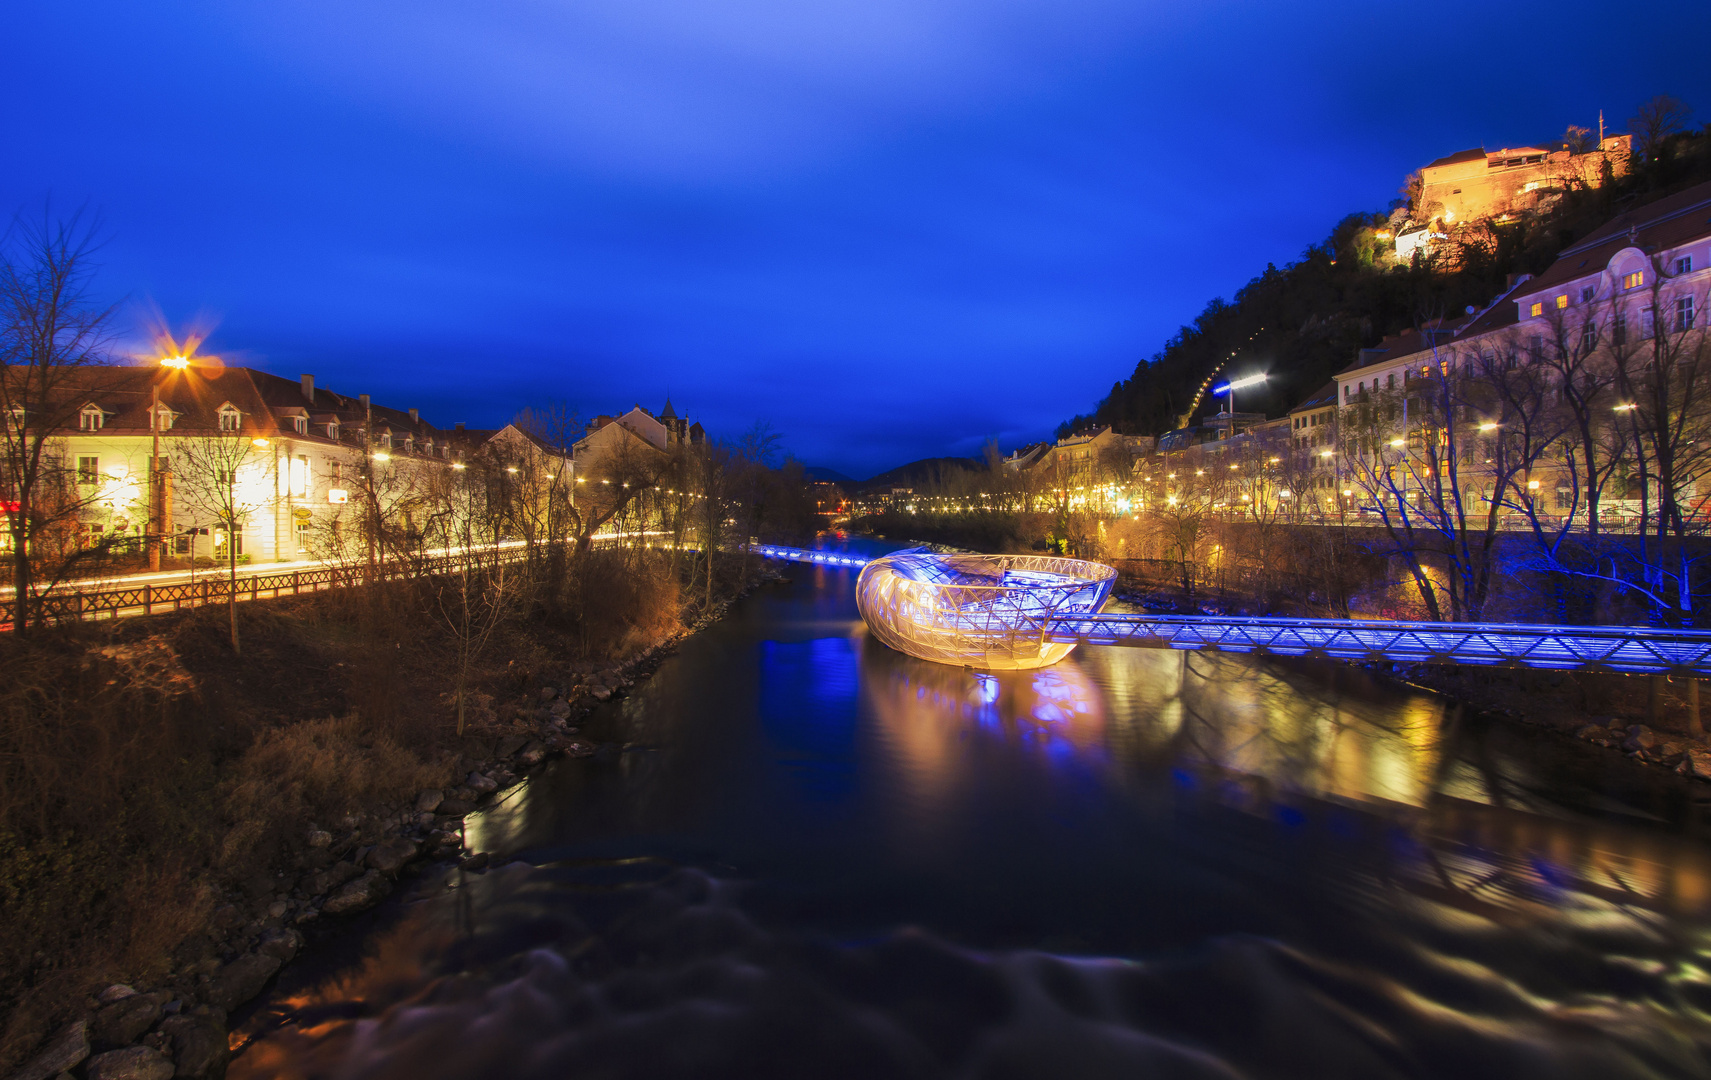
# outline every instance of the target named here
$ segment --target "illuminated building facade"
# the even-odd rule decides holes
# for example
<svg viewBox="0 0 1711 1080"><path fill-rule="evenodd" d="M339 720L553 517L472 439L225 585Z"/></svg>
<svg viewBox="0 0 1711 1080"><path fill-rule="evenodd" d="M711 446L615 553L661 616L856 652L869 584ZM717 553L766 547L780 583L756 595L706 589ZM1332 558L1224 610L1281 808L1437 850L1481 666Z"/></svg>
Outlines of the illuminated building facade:
<svg viewBox="0 0 1711 1080"><path fill-rule="evenodd" d="M150 530L150 460L158 437L161 459L160 520L153 531L164 538L167 559L227 558L226 543L233 543L242 562L289 560L310 554L311 537L348 513L366 461L391 474L423 466L447 467L474 445L467 432L437 429L412 409L395 409L316 387L312 374L291 380L252 369L193 361L181 368L161 366L92 367L78 371L63 391L76 397L75 419L50 441L49 450L81 508L77 525L85 544L106 541L140 549ZM215 443L240 449L222 454L218 473L198 451ZM231 529L211 507L218 501L242 510ZM219 500L198 496L216 487L224 490Z"/></svg>

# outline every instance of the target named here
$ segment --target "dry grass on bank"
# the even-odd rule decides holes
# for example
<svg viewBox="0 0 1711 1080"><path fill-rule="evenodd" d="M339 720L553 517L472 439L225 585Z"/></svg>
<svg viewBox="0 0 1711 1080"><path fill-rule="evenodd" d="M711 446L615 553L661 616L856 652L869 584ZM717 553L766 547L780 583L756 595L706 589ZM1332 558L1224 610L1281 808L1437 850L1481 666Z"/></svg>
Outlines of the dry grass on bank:
<svg viewBox="0 0 1711 1080"><path fill-rule="evenodd" d="M455 734L450 692L456 645L417 585L365 592L354 590L239 605L241 656L231 653L224 609L61 628L23 638L0 633L0 905L0 1073L8 1074L53 1027L83 1010L86 997L110 981L150 981L167 973L175 947L205 926L208 912L235 886L269 869L284 842L311 820L327 825L346 813L404 801L421 789L449 782L465 745ZM487 718L506 721L519 695L572 661L620 658L670 635L683 624L685 589L661 561L597 553L582 564L553 602L517 611L498 631L475 666L473 692L499 706Z"/></svg>

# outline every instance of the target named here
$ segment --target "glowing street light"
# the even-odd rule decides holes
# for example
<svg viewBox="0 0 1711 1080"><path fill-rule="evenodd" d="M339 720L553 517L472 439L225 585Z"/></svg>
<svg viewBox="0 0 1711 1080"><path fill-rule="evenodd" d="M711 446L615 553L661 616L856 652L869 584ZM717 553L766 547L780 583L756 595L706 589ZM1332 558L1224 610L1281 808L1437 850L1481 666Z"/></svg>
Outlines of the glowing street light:
<svg viewBox="0 0 1711 1080"><path fill-rule="evenodd" d="M1268 378L1264 372L1239 379L1235 379L1213 388L1212 392L1214 396L1222 395L1226 396L1226 411L1230 417L1230 434L1232 438L1235 434L1234 422L1233 394L1235 390L1265 382Z"/></svg>
<svg viewBox="0 0 1711 1080"><path fill-rule="evenodd" d="M190 363L188 357L180 355L181 356L163 357L160 361L160 366L182 371L188 367Z"/></svg>

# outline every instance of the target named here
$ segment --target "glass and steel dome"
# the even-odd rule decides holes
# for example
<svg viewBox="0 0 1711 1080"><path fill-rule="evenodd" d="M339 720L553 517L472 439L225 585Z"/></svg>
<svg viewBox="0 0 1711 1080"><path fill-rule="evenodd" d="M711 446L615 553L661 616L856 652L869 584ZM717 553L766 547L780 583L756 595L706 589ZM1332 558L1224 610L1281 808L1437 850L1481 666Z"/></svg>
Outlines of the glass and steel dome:
<svg viewBox="0 0 1711 1080"><path fill-rule="evenodd" d="M1057 662L1074 650L1075 644L1044 641L1046 630L1053 616L1097 613L1108 597L1116 577L1115 569L1098 563L1059 557L902 552L867 563L856 584L857 605L870 630L886 645L913 656L937 662L1000 670L1041 668Z"/></svg>

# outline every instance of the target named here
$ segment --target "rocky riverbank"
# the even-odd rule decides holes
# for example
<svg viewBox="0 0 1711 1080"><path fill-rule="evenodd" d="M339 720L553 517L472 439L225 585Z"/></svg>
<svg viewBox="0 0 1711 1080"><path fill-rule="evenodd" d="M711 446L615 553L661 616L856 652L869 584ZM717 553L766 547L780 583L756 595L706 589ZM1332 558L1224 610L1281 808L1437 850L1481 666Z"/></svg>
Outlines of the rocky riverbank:
<svg viewBox="0 0 1711 1080"><path fill-rule="evenodd" d="M445 785L421 789L408 801L380 803L330 821L274 822L270 832L286 837L271 858L245 861L267 869L225 882L203 925L174 948L164 977L146 983L109 985L85 1001L84 1015L62 1025L8 1080L151 1080L221 1078L231 1053L228 1016L262 992L313 936L332 931L339 920L377 905L405 878L436 863L483 871L488 857L464 848L463 818L504 794L532 769L556 754L583 758L600 748L580 733L580 720L597 705L623 695L649 676L682 639L720 619L739 596L730 596L675 633L622 661L608 664L568 663L516 679L511 701L487 702L464 739ZM781 576L764 567L749 589Z"/></svg>

